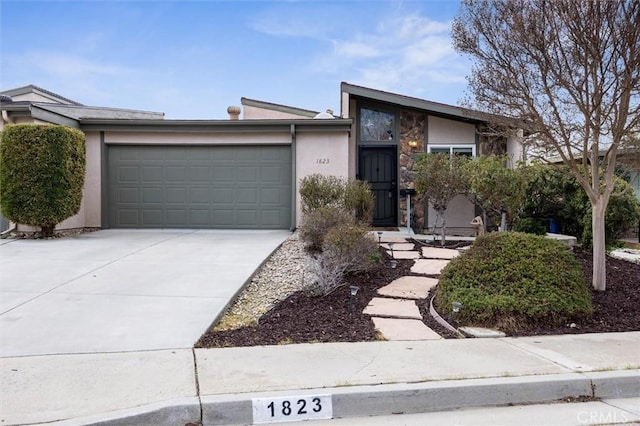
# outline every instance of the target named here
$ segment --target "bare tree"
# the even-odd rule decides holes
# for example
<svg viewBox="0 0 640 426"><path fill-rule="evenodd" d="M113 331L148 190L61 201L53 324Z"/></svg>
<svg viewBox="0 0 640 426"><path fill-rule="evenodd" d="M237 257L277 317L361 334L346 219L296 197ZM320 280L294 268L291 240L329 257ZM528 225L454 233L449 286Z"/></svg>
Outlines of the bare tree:
<svg viewBox="0 0 640 426"><path fill-rule="evenodd" d="M455 48L475 61L469 84L478 108L522 121L528 134L527 144L537 149L538 154L559 156L587 193L593 208L593 288L602 291L606 289L605 240L604 213L613 191L618 152L626 149L624 145L640 129L640 2L636 0L605 1L529 0L463 0L462 8L454 20L453 35Z"/></svg>

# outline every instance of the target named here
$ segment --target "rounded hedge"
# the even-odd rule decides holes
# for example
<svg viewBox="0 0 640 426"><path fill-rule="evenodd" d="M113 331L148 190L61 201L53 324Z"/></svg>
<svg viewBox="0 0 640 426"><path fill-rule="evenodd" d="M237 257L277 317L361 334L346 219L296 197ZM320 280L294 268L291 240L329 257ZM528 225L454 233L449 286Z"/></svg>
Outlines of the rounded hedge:
<svg viewBox="0 0 640 426"><path fill-rule="evenodd" d="M0 201L4 215L13 222L40 227L45 235L51 234L56 224L78 213L81 205L85 173L86 153L85 136L81 131L63 126L23 124L7 126L4 130L0 142Z"/></svg>
<svg viewBox="0 0 640 426"><path fill-rule="evenodd" d="M437 310L442 314L449 314L453 301L459 301L464 305L456 317L457 324L489 327L511 332L533 329L543 324L560 324L592 314L590 289L585 282L582 270L572 253L560 242L540 236L516 232L497 232L478 238L474 244L465 254L454 259L444 268L437 287L435 303Z"/></svg>

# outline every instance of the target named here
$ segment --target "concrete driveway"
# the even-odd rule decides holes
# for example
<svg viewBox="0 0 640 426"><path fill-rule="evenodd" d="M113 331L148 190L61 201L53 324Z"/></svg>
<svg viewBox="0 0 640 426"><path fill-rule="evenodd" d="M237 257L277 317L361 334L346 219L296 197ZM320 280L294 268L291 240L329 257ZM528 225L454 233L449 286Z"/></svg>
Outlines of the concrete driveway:
<svg viewBox="0 0 640 426"><path fill-rule="evenodd" d="M287 231L171 230L103 230L68 238L49 240L0 240L0 357L59 354L137 351L162 349L190 348L265 259L292 233Z"/></svg>

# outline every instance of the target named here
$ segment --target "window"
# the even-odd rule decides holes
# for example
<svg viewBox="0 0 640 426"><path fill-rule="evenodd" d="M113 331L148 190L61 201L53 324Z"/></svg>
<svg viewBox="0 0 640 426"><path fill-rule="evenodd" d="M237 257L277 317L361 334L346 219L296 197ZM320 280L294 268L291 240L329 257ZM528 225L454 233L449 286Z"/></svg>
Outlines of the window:
<svg viewBox="0 0 640 426"><path fill-rule="evenodd" d="M465 156L474 157L476 153L476 149L475 145L428 145L428 153L437 153L453 155L458 155Z"/></svg>
<svg viewBox="0 0 640 426"><path fill-rule="evenodd" d="M395 114L368 108L360 108L360 140L363 142L390 142L394 140L395 118Z"/></svg>

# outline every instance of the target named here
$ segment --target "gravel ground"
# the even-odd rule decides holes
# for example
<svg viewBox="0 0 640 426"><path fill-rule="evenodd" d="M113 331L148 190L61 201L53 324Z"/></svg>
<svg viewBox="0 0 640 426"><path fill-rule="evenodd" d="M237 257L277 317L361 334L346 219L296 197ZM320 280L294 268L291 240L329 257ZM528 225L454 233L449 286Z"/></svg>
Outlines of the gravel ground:
<svg viewBox="0 0 640 426"><path fill-rule="evenodd" d="M310 257L304 249L304 245L297 231L281 245L265 263L258 273L246 287L214 328L215 331L234 329L257 324L259 318L281 301L285 299L291 294L304 288L304 283L312 275L309 268Z"/></svg>

